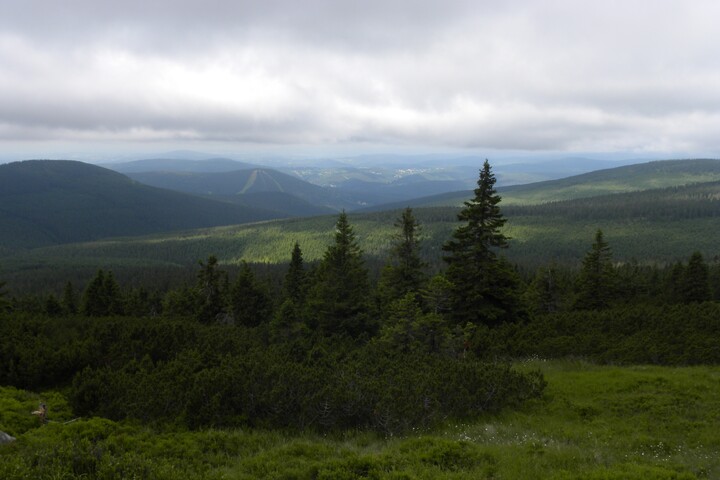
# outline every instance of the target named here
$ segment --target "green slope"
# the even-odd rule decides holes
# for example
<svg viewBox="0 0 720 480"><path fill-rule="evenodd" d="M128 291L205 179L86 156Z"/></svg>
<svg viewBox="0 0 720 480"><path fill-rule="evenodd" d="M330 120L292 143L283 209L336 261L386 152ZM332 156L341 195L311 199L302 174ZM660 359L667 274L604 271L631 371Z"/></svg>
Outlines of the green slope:
<svg viewBox="0 0 720 480"><path fill-rule="evenodd" d="M511 248L504 253L513 261L531 267L554 262L578 265L592 242L596 230L601 227L613 251L615 260L666 263L685 259L697 249L709 260L717 255L720 242L720 181L702 184L612 195L532 206L505 206L503 210L508 219L505 232L511 237ZM287 263L295 240L299 242L307 261L318 260L332 241L336 215L310 218L280 220L191 231L180 234L170 234L51 247L0 258L4 272L61 265L68 268L75 266L190 266L212 254L217 256L222 263L236 264L243 260L267 263ZM442 247L459 223L456 219L458 209L454 207L417 208L414 214L422 225L423 256L435 266L442 266ZM350 215L350 220L367 257L382 260L386 255L400 210Z"/></svg>
<svg viewBox="0 0 720 480"><path fill-rule="evenodd" d="M603 195L629 192L720 180L720 160L705 159L695 160L672 160L651 162L595 171L562 179L499 188L498 192L503 196L503 205L527 205L564 200L593 197ZM409 201L372 207L372 210L402 208L406 206L417 207L458 206L473 195L470 191L459 191L419 198Z"/></svg>
<svg viewBox="0 0 720 480"><path fill-rule="evenodd" d="M278 213L233 205L142 185L120 174L97 166L71 161L38 161L14 162L0 166L0 245L6 248L29 248L46 245L92 240L114 236L129 236L176 230L240 223L280 217Z"/></svg>
<svg viewBox="0 0 720 480"><path fill-rule="evenodd" d="M500 190L506 204L529 204L589 197L683 185L720 180L720 160L699 159L697 160L683 160L657 161L620 167L592 172L563 179L508 187Z"/></svg>

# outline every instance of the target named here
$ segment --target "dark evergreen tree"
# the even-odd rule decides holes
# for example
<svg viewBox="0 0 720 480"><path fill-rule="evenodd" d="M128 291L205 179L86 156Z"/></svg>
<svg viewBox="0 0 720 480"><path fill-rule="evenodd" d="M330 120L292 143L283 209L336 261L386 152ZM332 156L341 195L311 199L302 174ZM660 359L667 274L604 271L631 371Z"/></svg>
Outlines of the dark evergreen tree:
<svg viewBox="0 0 720 480"><path fill-rule="evenodd" d="M428 281L426 285L421 291L422 303L426 310L432 313L439 314L447 314L451 309L451 295L452 285L443 274L436 274Z"/></svg>
<svg viewBox="0 0 720 480"><path fill-rule="evenodd" d="M125 304L124 309L126 315L136 317L157 316L162 310L162 302L158 292L151 293L143 287L131 289L125 297Z"/></svg>
<svg viewBox="0 0 720 480"><path fill-rule="evenodd" d="M284 297L299 306L304 304L307 291L307 275L304 268L302 253L298 242L295 242L288 270L283 283L283 291Z"/></svg>
<svg viewBox="0 0 720 480"><path fill-rule="evenodd" d="M80 311L87 316L96 316L119 315L123 314L123 301L120 289L111 271L106 274L101 268L93 279L87 286L83 294Z"/></svg>
<svg viewBox="0 0 720 480"><path fill-rule="evenodd" d="M105 294L105 273L101 268L87 286L83 294L81 301L81 311L83 315L90 316L105 316L108 312L108 300Z"/></svg>
<svg viewBox="0 0 720 480"><path fill-rule="evenodd" d="M197 288L192 288L185 286L178 289L174 289L167 292L162 300L161 310L164 316L173 317L193 317L203 319L198 314L198 306L203 304L204 299L200 297L200 293ZM215 316L211 317L214 321Z"/></svg>
<svg viewBox="0 0 720 480"><path fill-rule="evenodd" d="M387 321L383 324L378 338L378 342L394 350L405 352L416 351L421 351L425 353L438 353L449 334L446 323L442 316L434 312L424 313L420 307L417 297L414 293L410 292L402 298L393 301L388 307Z"/></svg>
<svg viewBox="0 0 720 480"><path fill-rule="evenodd" d="M197 314L197 318L203 323L211 323L219 319L224 313L226 289L222 286L227 284L227 272L218 269L218 259L212 255L207 258L207 263L199 262L201 268L197 275L197 279L196 288L198 305L196 306Z"/></svg>
<svg viewBox="0 0 720 480"><path fill-rule="evenodd" d="M557 270L558 269L554 266L543 268L539 268L527 289L524 296L526 304L531 312L539 314L556 312L561 309L563 302L563 297L564 289Z"/></svg>
<svg viewBox="0 0 720 480"><path fill-rule="evenodd" d="M676 262L671 268L664 284L664 289L663 302L673 304L683 302L683 294L682 296L684 274L685 266L680 262Z"/></svg>
<svg viewBox="0 0 720 480"><path fill-rule="evenodd" d="M103 284L103 293L107 303L107 315L124 315L124 303L120 289L120 288L114 277L112 271L109 271L107 275L105 276Z"/></svg>
<svg viewBox="0 0 720 480"><path fill-rule="evenodd" d="M596 310L607 308L612 302L616 293L616 279L615 272L612 262L612 252L608 244L604 239L602 231L598 229L595 236L595 240L590 250L585 256L577 284L577 295L574 306L576 309L589 310Z"/></svg>
<svg viewBox="0 0 720 480"><path fill-rule="evenodd" d="M51 294L47 296L44 307L44 311L48 316L53 317L57 317L63 315L63 308L61 304L56 297L56 296Z"/></svg>
<svg viewBox="0 0 720 480"><path fill-rule="evenodd" d="M78 302L77 295L72 284L69 280L65 285L62 298L61 303L63 310L66 314L71 315L78 313Z"/></svg>
<svg viewBox="0 0 720 480"><path fill-rule="evenodd" d="M295 242L289 266L283 284L282 302L277 310L271 323L271 331L276 338L287 341L300 335L305 329L303 313L308 287L307 273L304 267L301 249L298 242Z"/></svg>
<svg viewBox="0 0 720 480"><path fill-rule="evenodd" d="M506 221L501 213L498 205L501 200L494 187L496 181L487 159L480 171L474 198L464 203L464 207L457 217L466 224L456 229L451 239L442 248L448 254L444 259L448 264L446 275L452 286L451 291L452 318L459 326L466 323L494 325L515 319L518 308L518 287L519 281L512 267L502 258L497 255L496 250L508 247L508 238L501 231Z"/></svg>
<svg viewBox="0 0 720 480"><path fill-rule="evenodd" d="M368 273L362 258L362 252L356 241L354 232L348 221L347 214L343 211L339 216L336 224L335 241L327 249L322 260L316 269L314 282L309 292L307 306L308 317L312 319L312 326L316 327L325 335L344 334L356 337L364 333L369 333L372 329L369 323L369 292Z"/></svg>
<svg viewBox="0 0 720 480"><path fill-rule="evenodd" d="M231 287L230 292L230 309L234 320L236 324L252 327L257 326L268 321L272 312L272 301L267 289L257 281L254 274L246 262L243 261L238 277Z"/></svg>
<svg viewBox="0 0 720 480"><path fill-rule="evenodd" d="M420 226L413 215L412 210L409 206L403 211L401 216L393 225L401 230L395 237L390 252L390 260L383 270L378 286L378 296L382 305L386 305L395 300L402 298L409 293L415 293L419 298L419 292L428 278L425 272L427 265L420 257L419 250L419 238Z"/></svg>
<svg viewBox="0 0 720 480"><path fill-rule="evenodd" d="M684 303L694 303L708 301L712 298L709 279L709 269L700 252L694 252L690 258L688 264L683 273L681 294Z"/></svg>

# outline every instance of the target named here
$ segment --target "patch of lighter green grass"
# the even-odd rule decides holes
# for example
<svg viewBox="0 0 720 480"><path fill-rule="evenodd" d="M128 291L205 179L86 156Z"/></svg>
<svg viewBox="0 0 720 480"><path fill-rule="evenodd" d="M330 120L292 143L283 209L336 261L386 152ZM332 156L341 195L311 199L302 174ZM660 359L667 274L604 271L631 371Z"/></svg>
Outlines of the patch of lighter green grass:
<svg viewBox="0 0 720 480"><path fill-rule="evenodd" d="M549 383L544 398L530 403L520 410L508 411L480 422L449 425L442 435L455 440L466 441L497 449L503 478L563 478L584 472L592 477L593 472L607 471L607 478L644 478L631 475L632 466L646 466L648 478L673 478L672 473L711 478L720 478L720 439L717 421L720 416L720 367L671 368L642 366L634 367L600 366L580 361L560 361L544 362L535 359L519 368L540 368ZM626 471L628 477L610 475L613 470Z"/></svg>
<svg viewBox="0 0 720 480"><path fill-rule="evenodd" d="M23 423L39 396L13 389L0 389L3 410L17 414L0 425L15 425L20 455L57 451L75 454L92 455L93 448L75 453L78 444L100 438L107 453L99 467L119 471L151 471L160 479L186 474L196 478L223 479L344 479L367 478L386 479L519 479L536 478L559 479L667 479L720 478L720 436L717 429L720 416L720 367L602 366L580 360L547 361L532 359L515 364L519 370L542 370L548 383L544 397L498 414L485 414L473 421L449 422L438 430L410 432L406 436L388 438L368 431L350 431L327 434L253 430L206 430L194 432L156 432L97 419L45 428ZM6 459L25 466L23 457L9 455ZM63 409L59 395L52 408Z"/></svg>

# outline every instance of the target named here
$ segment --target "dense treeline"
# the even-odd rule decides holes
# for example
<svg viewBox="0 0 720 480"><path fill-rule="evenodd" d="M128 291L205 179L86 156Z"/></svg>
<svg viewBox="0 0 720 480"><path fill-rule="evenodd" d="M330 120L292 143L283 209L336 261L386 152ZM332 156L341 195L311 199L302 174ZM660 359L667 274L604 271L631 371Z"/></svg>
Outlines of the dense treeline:
<svg viewBox="0 0 720 480"><path fill-rule="evenodd" d="M571 220L613 220L626 219L673 220L715 217L720 216L720 182L708 182L695 185L671 187L595 197L552 202L528 206L520 206L516 205L507 207L505 213L510 216L541 216L546 215L561 216Z"/></svg>
<svg viewBox="0 0 720 480"><path fill-rule="evenodd" d="M98 415L113 419L134 418L147 422L167 422L191 427L212 426L244 426L314 428L367 427L390 433L430 426L448 417L463 418L515 404L540 393L544 384L540 376L519 374L506 365L485 363L475 360L472 355L428 355L425 351L399 352L378 341L362 345L345 339L267 343L265 329L200 324L191 320L108 317L88 321L85 317L41 318L7 315L2 317L0 351L0 383L35 390L67 385L72 406L77 415Z"/></svg>
<svg viewBox="0 0 720 480"><path fill-rule="evenodd" d="M582 356L608 362L685 364L720 363L720 351L712 340L718 334L720 272L695 251L686 262L664 267L614 263L610 240L598 229L578 272L550 264L528 272L512 266L500 252L509 245L490 166L485 162L474 196L457 215L462 224L442 246L445 269L433 268L423 260L422 226L409 208L400 214L385 265L373 276L346 213L338 215L334 238L317 263L305 263L301 243L296 241L282 270L262 270L244 262L230 270L212 255L198 265L190 282L164 290L122 285L111 271L99 270L81 291L68 281L61 295L7 299L0 291L0 373L0 383L31 389L65 387L77 414L177 424L191 428L241 425L324 429L360 427L391 433L429 426L445 418L462 418L512 405L541 394L545 382L538 374L522 374L497 361L527 356Z"/></svg>
<svg viewBox="0 0 720 480"><path fill-rule="evenodd" d="M498 356L517 357L536 356L543 358L581 357L604 363L630 364L685 365L720 365L720 304L713 302L668 305L639 305L589 311L578 311L539 315L526 324L508 324L489 332L476 343L476 347Z"/></svg>

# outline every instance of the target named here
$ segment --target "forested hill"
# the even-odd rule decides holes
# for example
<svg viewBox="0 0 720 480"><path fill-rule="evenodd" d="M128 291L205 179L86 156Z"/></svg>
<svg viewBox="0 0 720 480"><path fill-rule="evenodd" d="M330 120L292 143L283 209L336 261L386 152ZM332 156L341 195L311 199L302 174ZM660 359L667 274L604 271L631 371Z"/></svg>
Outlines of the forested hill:
<svg viewBox="0 0 720 480"><path fill-rule="evenodd" d="M720 180L693 184L606 195L530 205L509 205L503 210L508 216L561 217L567 220L617 221L633 219L637 221L685 220L697 218L720 217Z"/></svg>
<svg viewBox="0 0 720 480"><path fill-rule="evenodd" d="M341 193L329 188L318 186L284 173L268 168L253 168L223 172L150 171L129 173L129 177L147 185L200 195L204 195L221 198L225 200L243 200L237 197L259 193L280 193L296 197L301 201L317 206L319 211L308 214L328 213L328 208L335 210L357 208L357 204L352 195Z"/></svg>
<svg viewBox="0 0 720 480"><path fill-rule="evenodd" d="M600 170L561 179L497 188L503 199L503 205L522 204L526 205L638 191L720 180L720 160L710 159L691 159L687 160L676 160L656 161ZM469 190L424 197L400 203L376 206L366 209L375 211L398 208L411 207L459 206L473 194Z"/></svg>
<svg viewBox="0 0 720 480"><path fill-rule="evenodd" d="M671 160L643 163L596 171L562 179L535 183L535 184L511 186L499 190L506 204L524 203L529 204L589 197L610 194L678 186L720 180L720 160L710 159L695 159L691 160Z"/></svg>
<svg viewBox="0 0 720 480"><path fill-rule="evenodd" d="M695 250L710 260L718 255L720 231L717 227L720 216L720 181L679 187L672 187L528 206L500 206L507 218L506 231L511 238L510 247L504 254L514 263L528 268L553 263L578 267L598 228L603 230L617 262L639 261L644 264L669 264L686 259ZM309 218L293 218L255 224L221 227L185 232L41 248L0 258L4 276L14 284L31 285L31 278L52 277L61 265L64 269L87 268L92 274L100 265L118 271L120 267L134 268L138 265L161 267L194 266L198 260L214 255L224 264L238 263L241 259L256 263L285 265L296 240L301 244L305 261L320 260L333 236L334 215ZM424 260L437 267L443 265L441 248L458 224L456 207L415 208L414 214L422 228L421 252ZM393 226L401 212L397 210L349 215L367 259L380 262L387 254L396 230ZM55 267L44 273L39 270L51 265Z"/></svg>
<svg viewBox="0 0 720 480"><path fill-rule="evenodd" d="M119 173L100 167L76 161L33 160L0 165L0 246L7 248L30 248L47 245L85 241L118 236L129 236L249 222L280 217L277 213L219 202L181 193L156 188L140 184Z"/></svg>

